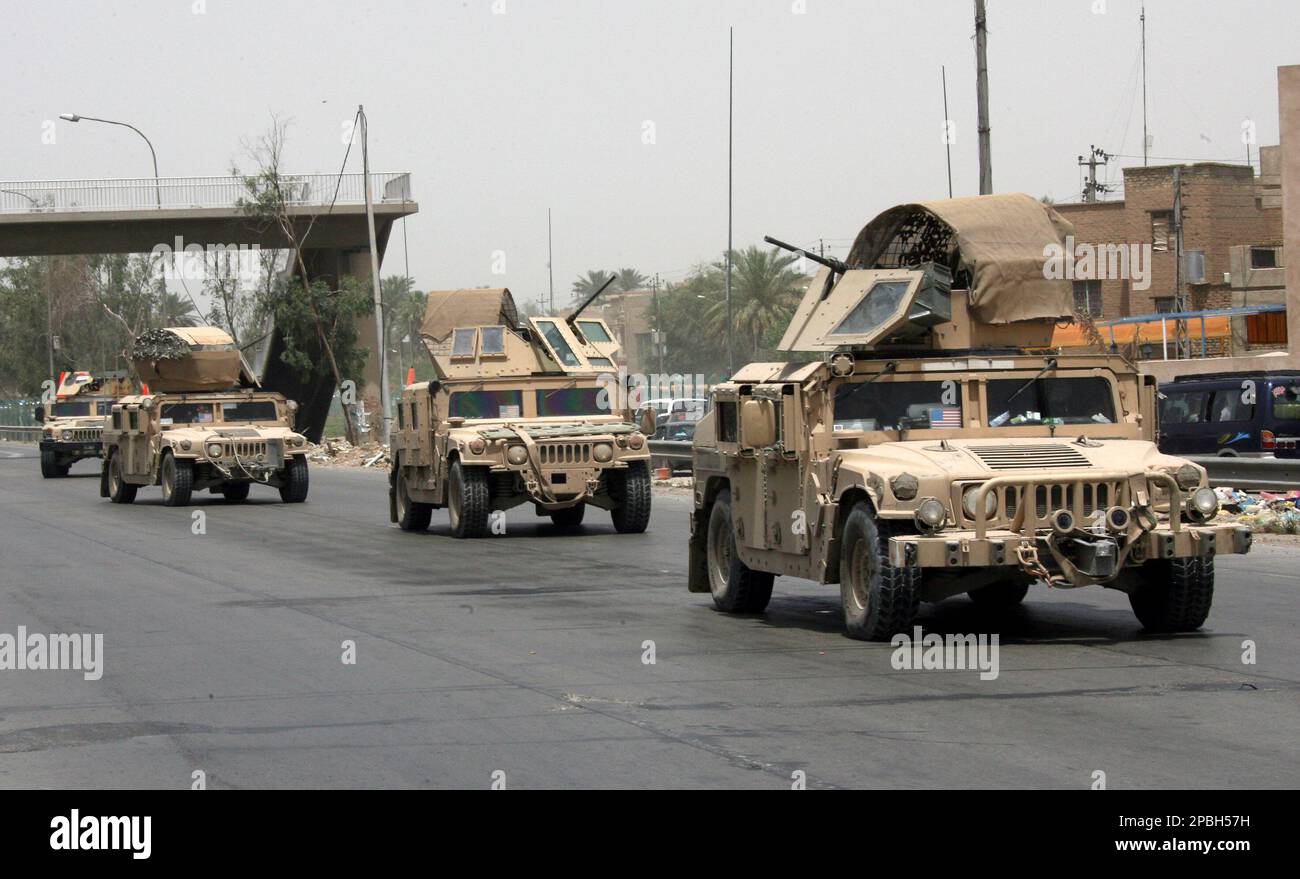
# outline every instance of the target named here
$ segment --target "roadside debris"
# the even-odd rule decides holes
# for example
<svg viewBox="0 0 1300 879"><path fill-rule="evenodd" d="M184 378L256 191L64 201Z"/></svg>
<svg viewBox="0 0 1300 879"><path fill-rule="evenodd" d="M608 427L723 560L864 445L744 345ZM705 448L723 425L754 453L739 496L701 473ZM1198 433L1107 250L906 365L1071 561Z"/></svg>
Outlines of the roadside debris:
<svg viewBox="0 0 1300 879"><path fill-rule="evenodd" d="M387 470L390 462L388 446L375 443L364 443L357 446L342 438L325 438L322 443L313 446L308 454L309 461L325 466L369 468Z"/></svg>
<svg viewBox="0 0 1300 879"><path fill-rule="evenodd" d="M1288 534L1300 534L1300 491L1280 492L1263 491L1253 495L1247 492L1228 487L1220 487L1215 489L1222 505L1218 518L1246 525L1255 533Z"/></svg>

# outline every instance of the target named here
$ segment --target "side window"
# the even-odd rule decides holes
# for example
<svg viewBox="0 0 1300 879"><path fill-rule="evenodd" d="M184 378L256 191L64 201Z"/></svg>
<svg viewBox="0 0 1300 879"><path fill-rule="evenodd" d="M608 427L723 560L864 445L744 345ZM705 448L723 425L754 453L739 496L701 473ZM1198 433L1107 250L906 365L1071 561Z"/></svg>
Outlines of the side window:
<svg viewBox="0 0 1300 879"><path fill-rule="evenodd" d="M132 431L138 430L138 412L134 411L130 411L128 414L128 429Z"/></svg>
<svg viewBox="0 0 1300 879"><path fill-rule="evenodd" d="M1238 387L1214 392L1210 408L1210 420L1216 422L1248 422L1253 420L1255 411L1255 404L1245 402L1244 391Z"/></svg>
<svg viewBox="0 0 1300 879"><path fill-rule="evenodd" d="M1203 423L1206 419L1206 411L1209 394L1203 391L1186 391L1184 392L1167 392L1160 402L1160 417L1162 424L1190 424Z"/></svg>
<svg viewBox="0 0 1300 879"><path fill-rule="evenodd" d="M122 414L121 409L113 412L112 418L113 428L116 430L122 430Z"/></svg>
<svg viewBox="0 0 1300 879"><path fill-rule="evenodd" d="M738 442L737 411L738 404L734 401L717 402L718 438L719 442L734 443Z"/></svg>
<svg viewBox="0 0 1300 879"><path fill-rule="evenodd" d="M397 409L397 425L399 430L405 429L405 417L404 419L405 404L399 402Z"/></svg>
<svg viewBox="0 0 1300 879"><path fill-rule="evenodd" d="M1278 420L1287 421L1300 421L1300 381L1293 382L1281 382L1273 384L1271 392L1273 403L1273 417Z"/></svg>

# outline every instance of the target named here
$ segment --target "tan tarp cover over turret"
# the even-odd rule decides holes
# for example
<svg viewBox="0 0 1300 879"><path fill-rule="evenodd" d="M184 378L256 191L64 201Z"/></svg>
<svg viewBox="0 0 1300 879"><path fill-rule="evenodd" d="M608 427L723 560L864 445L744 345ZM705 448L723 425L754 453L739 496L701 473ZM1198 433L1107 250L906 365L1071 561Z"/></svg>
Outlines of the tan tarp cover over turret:
<svg viewBox="0 0 1300 879"><path fill-rule="evenodd" d="M421 336L435 343L445 342L455 328L503 325L513 330L518 326L518 314L511 292L505 288L467 289L443 291L432 291L428 294L424 318L420 330Z"/></svg>
<svg viewBox="0 0 1300 879"><path fill-rule="evenodd" d="M1025 194L979 196L904 204L881 213L859 232L846 263L853 267L884 268L895 266L880 263L904 222L922 210L952 228L962 266L971 277L970 306L975 317L984 323L1001 324L1033 319L1059 319L1073 315L1072 283L1066 279L1045 278L1046 247L1053 244L1064 247L1065 237L1074 231L1071 224L1048 206Z"/></svg>
<svg viewBox="0 0 1300 879"><path fill-rule="evenodd" d="M165 329L190 345L191 350L188 355L177 359L159 360L133 359L132 363L141 380L149 386L151 391L172 392L204 392L226 390L240 383L243 360L231 337L220 328L206 327L174 327Z"/></svg>

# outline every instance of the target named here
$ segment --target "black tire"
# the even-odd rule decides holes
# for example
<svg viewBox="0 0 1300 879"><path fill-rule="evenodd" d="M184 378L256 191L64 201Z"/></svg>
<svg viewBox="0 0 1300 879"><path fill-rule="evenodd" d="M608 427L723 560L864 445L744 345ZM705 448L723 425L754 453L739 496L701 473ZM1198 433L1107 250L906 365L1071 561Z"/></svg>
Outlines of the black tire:
<svg viewBox="0 0 1300 879"><path fill-rule="evenodd" d="M448 499L448 510L453 536L460 538L475 538L484 536L488 533L490 506L490 495L486 467L463 467L458 459L452 463L449 474Z"/></svg>
<svg viewBox="0 0 1300 879"><path fill-rule="evenodd" d="M40 448L40 467L42 477L47 479L52 478L58 478L67 474L67 467L60 468L56 454L53 449Z"/></svg>
<svg viewBox="0 0 1300 879"><path fill-rule="evenodd" d="M859 502L850 512L845 523L840 554L840 584L846 631L850 637L861 640L888 641L896 634L909 633L919 607L920 569L915 566L896 567L888 561L888 537L882 533L867 503Z"/></svg>
<svg viewBox="0 0 1300 879"><path fill-rule="evenodd" d="M301 503L306 500L309 488L309 476L307 459L305 455L296 455L289 458L284 469L283 482L279 489L281 500L285 503Z"/></svg>
<svg viewBox="0 0 1300 879"><path fill-rule="evenodd" d="M1208 617L1212 606L1215 576L1213 557L1150 561L1143 565L1141 584L1129 596L1131 607L1145 629L1155 632L1173 632L1192 631L1201 627Z"/></svg>
<svg viewBox="0 0 1300 879"><path fill-rule="evenodd" d="M615 528L619 533L644 533L649 523L651 512L652 492L650 472L646 461L633 461L623 471L612 471L608 474L610 495L614 503L610 515Z"/></svg>
<svg viewBox="0 0 1300 879"><path fill-rule="evenodd" d="M586 509L586 503L580 503L571 507L549 513L551 520L556 527L563 530L571 530L576 529L582 524Z"/></svg>
<svg viewBox="0 0 1300 879"><path fill-rule="evenodd" d="M729 491L724 489L715 499L707 525L706 548L706 563L711 594L716 608L726 613L762 613L770 602L775 574L751 569L740 560L737 550L731 512Z"/></svg>
<svg viewBox="0 0 1300 879"><path fill-rule="evenodd" d="M970 599L978 606L983 609L994 610L1002 610L1017 606L1024 600L1031 584L1012 580L993 583L976 590L967 593Z"/></svg>
<svg viewBox="0 0 1300 879"><path fill-rule="evenodd" d="M108 471L108 497L112 503L121 504L129 504L134 502L138 490L138 486L126 482L121 472L120 455L111 452L107 465Z"/></svg>
<svg viewBox="0 0 1300 879"><path fill-rule="evenodd" d="M169 452L165 452L161 464L161 485L163 493L163 502L165 506L177 507L190 505L193 486L193 462L187 459L179 459Z"/></svg>
<svg viewBox="0 0 1300 879"><path fill-rule="evenodd" d="M246 501L250 493L251 483L247 482L228 482L223 484L220 488L221 493L226 501L233 503L243 502Z"/></svg>
<svg viewBox="0 0 1300 879"><path fill-rule="evenodd" d="M430 504L412 501L407 490L407 483L403 469L399 465L395 485L395 496L397 523L401 530L411 532L425 532L430 524L432 513L432 508Z"/></svg>

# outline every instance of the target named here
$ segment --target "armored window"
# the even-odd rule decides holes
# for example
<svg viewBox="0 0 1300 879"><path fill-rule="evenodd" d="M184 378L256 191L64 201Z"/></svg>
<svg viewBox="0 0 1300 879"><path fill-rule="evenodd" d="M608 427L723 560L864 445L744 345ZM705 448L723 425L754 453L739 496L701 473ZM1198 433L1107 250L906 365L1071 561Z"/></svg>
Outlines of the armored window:
<svg viewBox="0 0 1300 879"><path fill-rule="evenodd" d="M596 321L585 321L579 320L577 323L583 334L588 341L595 343L608 343L613 341L601 323Z"/></svg>
<svg viewBox="0 0 1300 879"><path fill-rule="evenodd" d="M594 367L611 368L613 367L613 363L608 358L602 357L590 357L589 360L590 365Z"/></svg>
<svg viewBox="0 0 1300 879"><path fill-rule="evenodd" d="M419 421L418 416L419 412L419 408L417 403L413 401L409 405L409 421L410 427L414 430L419 428Z"/></svg>
<svg viewBox="0 0 1300 879"><path fill-rule="evenodd" d="M1232 388L1215 391L1212 398L1210 408L1210 421L1215 422L1249 422L1254 419L1255 407L1254 403L1247 403L1244 396L1246 391L1239 386L1233 386Z"/></svg>
<svg viewBox="0 0 1300 879"><path fill-rule="evenodd" d="M580 367L581 362L555 323L551 321L538 321L537 325L540 329L545 340L548 344L560 363L565 366Z"/></svg>
<svg viewBox="0 0 1300 879"><path fill-rule="evenodd" d="M477 328L464 328L454 330L452 357L473 357L475 353L475 348L477 333Z"/></svg>
<svg viewBox="0 0 1300 879"><path fill-rule="evenodd" d="M121 410L113 412L113 426L115 430L123 430L123 419Z"/></svg>
<svg viewBox="0 0 1300 879"><path fill-rule="evenodd" d="M718 431L718 438L719 442L734 443L738 442L737 402L732 401L721 401L716 404Z"/></svg>
<svg viewBox="0 0 1300 879"><path fill-rule="evenodd" d="M840 384L835 393L833 431L838 432L961 428L963 421L960 382L948 381L896 381L869 383L863 381Z"/></svg>
<svg viewBox="0 0 1300 879"><path fill-rule="evenodd" d="M605 415L611 414L607 392L602 395L602 388L562 388L550 390L537 390L536 396L537 417Z"/></svg>
<svg viewBox="0 0 1300 879"><path fill-rule="evenodd" d="M1103 306L1101 284L1100 280L1087 280L1073 282L1074 309L1078 313L1096 318L1103 316Z"/></svg>
<svg viewBox="0 0 1300 879"><path fill-rule="evenodd" d="M882 281L873 285L843 320L828 335L861 335L869 333L881 326L896 313L910 285L910 281Z"/></svg>
<svg viewBox="0 0 1300 879"><path fill-rule="evenodd" d="M96 405L96 414L102 416L110 414L113 405L111 401L99 401Z"/></svg>
<svg viewBox="0 0 1300 879"><path fill-rule="evenodd" d="M449 417L462 417L468 419L493 419L518 418L522 416L522 392L518 390L486 390L480 391L453 393L449 399Z"/></svg>
<svg viewBox="0 0 1300 879"><path fill-rule="evenodd" d="M1113 424L1116 419L1111 382L1101 377L1083 377L1026 379L1001 379L988 381L989 427L1095 424Z"/></svg>
<svg viewBox="0 0 1300 879"><path fill-rule="evenodd" d="M239 402L222 403L222 421L229 423L268 421L277 421L278 419L274 402L270 401L239 401Z"/></svg>
<svg viewBox="0 0 1300 879"><path fill-rule="evenodd" d="M128 411L128 429L132 431L138 430L138 412L134 411Z"/></svg>
<svg viewBox="0 0 1300 879"><path fill-rule="evenodd" d="M177 403L163 405L161 409L161 425L186 424L205 424L212 423L215 419L212 403Z"/></svg>
<svg viewBox="0 0 1300 879"><path fill-rule="evenodd" d="M397 425L399 430L405 430L405 422L404 413L406 408L405 404L399 402L397 409Z"/></svg>
<svg viewBox="0 0 1300 879"><path fill-rule="evenodd" d="M481 328L481 335L480 350L483 355L500 355L505 353L505 328L501 326L486 326Z"/></svg>
<svg viewBox="0 0 1300 879"><path fill-rule="evenodd" d="M90 413L90 402L55 402L51 408L51 415L58 417L69 417L88 416Z"/></svg>

